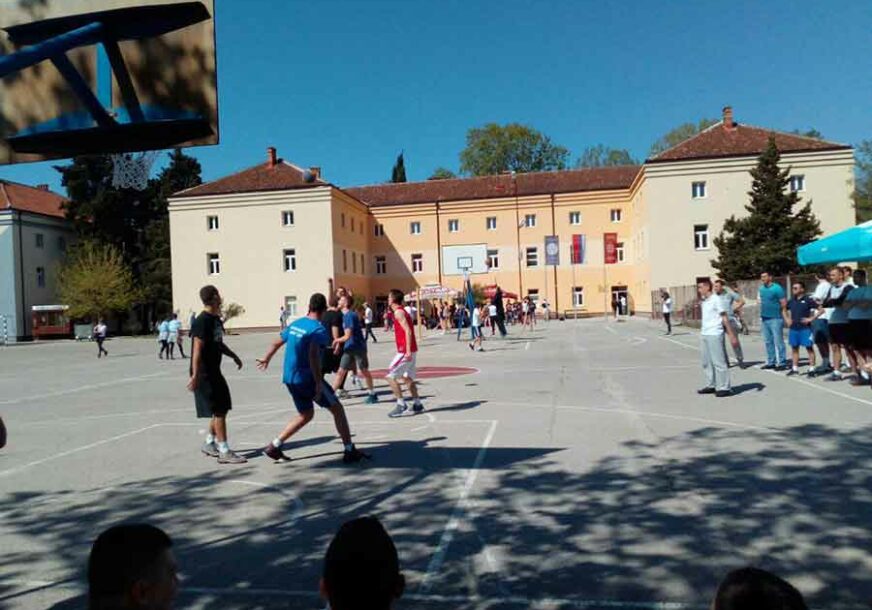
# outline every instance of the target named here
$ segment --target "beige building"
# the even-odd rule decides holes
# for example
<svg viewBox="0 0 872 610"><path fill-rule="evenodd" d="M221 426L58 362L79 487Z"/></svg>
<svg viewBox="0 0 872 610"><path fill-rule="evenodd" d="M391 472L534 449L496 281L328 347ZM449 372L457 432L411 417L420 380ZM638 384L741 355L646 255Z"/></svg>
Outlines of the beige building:
<svg viewBox="0 0 872 610"><path fill-rule="evenodd" d="M549 301L554 311L598 314L608 308L613 295L626 294L635 312L650 312L652 289L693 283L699 277L712 276L713 241L728 216L744 214L751 182L750 170L772 136L781 150L783 165L791 167L791 187L811 204L826 234L853 225L853 151L850 146L738 124L727 107L721 122L640 165L342 188L325 181L317 168L303 169L276 158L271 148L266 163L177 194L170 200L173 288L176 309L183 314L200 309L196 292L205 282L219 286L228 302L240 302L247 312L233 323L239 327L277 327L281 307L287 305L293 315L304 315L307 296L342 284L380 305L393 286L408 292L429 283L461 288L463 266L469 265L474 283L501 285L505 291ZM604 265L604 234L617 234L616 264ZM546 266L545 236L557 236L559 264ZM572 265L573 236L583 236L583 259Z"/></svg>

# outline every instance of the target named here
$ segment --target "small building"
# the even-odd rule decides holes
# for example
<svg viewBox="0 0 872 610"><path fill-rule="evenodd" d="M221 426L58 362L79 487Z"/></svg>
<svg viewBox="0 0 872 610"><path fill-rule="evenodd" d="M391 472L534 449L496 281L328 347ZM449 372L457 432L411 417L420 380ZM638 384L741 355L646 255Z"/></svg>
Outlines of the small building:
<svg viewBox="0 0 872 610"><path fill-rule="evenodd" d="M58 267L64 259L67 249L75 241L75 233L62 208L65 198L49 190L47 185L30 186L0 179L0 343L7 337L10 342L32 338L33 306L58 305L57 286Z"/></svg>

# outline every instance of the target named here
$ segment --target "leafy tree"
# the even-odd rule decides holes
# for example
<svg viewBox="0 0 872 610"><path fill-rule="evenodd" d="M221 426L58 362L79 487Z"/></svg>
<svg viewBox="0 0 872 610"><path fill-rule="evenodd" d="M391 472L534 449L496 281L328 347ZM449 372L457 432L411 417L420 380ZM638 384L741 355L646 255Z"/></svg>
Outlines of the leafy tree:
<svg viewBox="0 0 872 610"><path fill-rule="evenodd" d="M696 124L691 122L682 124L668 132L651 145L649 156L654 156L690 138L720 121L716 119L703 118Z"/></svg>
<svg viewBox="0 0 872 610"><path fill-rule="evenodd" d="M429 180L434 180L449 179L456 178L456 174L452 171L444 167L437 167L432 173L428 179Z"/></svg>
<svg viewBox="0 0 872 610"><path fill-rule="evenodd" d="M823 135L815 128L811 128L807 130L794 129L791 133L802 136L812 138L818 139L822 139Z"/></svg>
<svg viewBox="0 0 872 610"><path fill-rule="evenodd" d="M872 140L864 140L855 147L856 162L855 171L855 188L853 196L856 214L856 222L861 223L872 219Z"/></svg>
<svg viewBox="0 0 872 610"><path fill-rule="evenodd" d="M577 161L576 167L581 168L590 168L611 166L634 165L639 163L634 159L626 149L614 149L601 144L587 147Z"/></svg>
<svg viewBox="0 0 872 610"><path fill-rule="evenodd" d="M391 181L393 183L402 183L407 182L406 173L404 163L404 155L402 151L398 156L394 166L393 165Z"/></svg>
<svg viewBox="0 0 872 610"><path fill-rule="evenodd" d="M237 303L230 303L224 307L222 312L223 314L223 321L226 325L231 320L245 313L245 308Z"/></svg>
<svg viewBox="0 0 872 610"><path fill-rule="evenodd" d="M750 215L738 219L734 215L725 221L723 231L713 240L718 252L718 259L712 261L712 265L718 270L721 277L729 281L755 277L764 270L779 275L798 272L800 268L796 256L797 247L814 239L821 234L820 225L811 210L810 200L795 213L794 209L800 202L797 192L787 192L790 168L779 169L780 154L771 136L767 148L760 156L756 167L750 171L753 178L749 204L744 207Z"/></svg>
<svg viewBox="0 0 872 610"><path fill-rule="evenodd" d="M142 292L136 285L134 278L120 251L114 246L92 240L85 240L76 245L72 250L66 262L61 265L59 275L59 294L63 302L69 306L68 315L73 318L89 318L93 321L99 317L112 313L126 312L142 298Z"/></svg>
<svg viewBox="0 0 872 610"><path fill-rule="evenodd" d="M460 166L461 172L477 176L499 174L506 171L526 172L559 170L566 169L569 152L565 147L554 144L549 137L530 127L515 123L503 125L491 123L479 128L471 128L467 133L465 149L460 153Z"/></svg>

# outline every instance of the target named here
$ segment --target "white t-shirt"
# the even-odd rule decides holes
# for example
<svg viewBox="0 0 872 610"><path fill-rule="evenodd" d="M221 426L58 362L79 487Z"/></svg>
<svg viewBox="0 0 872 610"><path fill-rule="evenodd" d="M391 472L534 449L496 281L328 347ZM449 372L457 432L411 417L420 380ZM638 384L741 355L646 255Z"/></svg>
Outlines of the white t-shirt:
<svg viewBox="0 0 872 610"><path fill-rule="evenodd" d="M106 336L107 330L107 326L104 324L98 324L97 326L96 324L94 331L96 336L103 338L107 337Z"/></svg>
<svg viewBox="0 0 872 610"><path fill-rule="evenodd" d="M496 305L492 304L488 306L488 315L491 317L496 317L497 315L497 309Z"/></svg>
<svg viewBox="0 0 872 610"><path fill-rule="evenodd" d="M713 293L701 303L701 335L706 336L719 336L724 334L724 329L722 315L727 313L722 301L718 296Z"/></svg>
<svg viewBox="0 0 872 610"><path fill-rule="evenodd" d="M475 327L481 327L481 319L480 310L478 307L474 307L472 313L472 319L471 324Z"/></svg>
<svg viewBox="0 0 872 610"><path fill-rule="evenodd" d="M373 321L373 311L370 307L366 307L365 309L364 316L364 320L365 324L371 324Z"/></svg>
<svg viewBox="0 0 872 610"><path fill-rule="evenodd" d="M829 282L824 280L820 280L812 296L815 301L820 304L826 299L831 286ZM833 312L833 308L824 308L824 313L818 318L824 320L829 320Z"/></svg>
<svg viewBox="0 0 872 610"><path fill-rule="evenodd" d="M671 313L672 311L672 301L671 297L666 299L662 302L662 313L667 314Z"/></svg>

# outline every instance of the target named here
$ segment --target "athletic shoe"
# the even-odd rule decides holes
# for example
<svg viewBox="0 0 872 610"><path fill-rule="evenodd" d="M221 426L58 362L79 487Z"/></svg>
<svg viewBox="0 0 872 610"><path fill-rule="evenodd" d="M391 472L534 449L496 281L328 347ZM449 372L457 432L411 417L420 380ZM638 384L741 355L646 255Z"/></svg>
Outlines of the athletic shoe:
<svg viewBox="0 0 872 610"><path fill-rule="evenodd" d="M362 388L362 385L360 380L358 376L353 376L352 379L352 385L353 385L357 388Z"/></svg>
<svg viewBox="0 0 872 610"><path fill-rule="evenodd" d="M790 366L786 364L781 364L777 366L776 366L774 370L779 371L785 371L790 369Z"/></svg>
<svg viewBox="0 0 872 610"><path fill-rule="evenodd" d="M402 417L408 410L407 405L403 404L397 404L395 408L388 414L389 417L394 418Z"/></svg>
<svg viewBox="0 0 872 610"><path fill-rule="evenodd" d="M787 372L786 376L790 377L795 376L799 374L799 371L796 369L792 369L792 368Z"/></svg>
<svg viewBox="0 0 872 610"><path fill-rule="evenodd" d="M827 381L831 381L833 382L838 381L842 381L843 377L842 377L841 373L834 371L824 379Z"/></svg>
<svg viewBox="0 0 872 610"><path fill-rule="evenodd" d="M772 370L776 368L774 364L765 364L760 367L761 370Z"/></svg>
<svg viewBox="0 0 872 610"><path fill-rule="evenodd" d="M729 397L733 395L733 394L732 390L719 390L715 392L715 396L718 398Z"/></svg>
<svg viewBox="0 0 872 610"><path fill-rule="evenodd" d="M281 449L276 447L271 443L263 449L263 453L268 457L273 460L277 462L286 462L291 461L291 458L284 454Z"/></svg>
<svg viewBox="0 0 872 610"><path fill-rule="evenodd" d="M380 401L378 401L378 397L374 394L368 394L364 401L364 404L376 404Z"/></svg>
<svg viewBox="0 0 872 610"><path fill-rule="evenodd" d="M362 460L367 460L372 459L370 455L363 452L354 447L350 450L345 450L343 456L343 463L348 464L360 462Z"/></svg>
<svg viewBox="0 0 872 610"><path fill-rule="evenodd" d="M697 390L697 394L703 395L708 394L715 394L716 392L715 388L709 387L708 387Z"/></svg>
<svg viewBox="0 0 872 610"><path fill-rule="evenodd" d="M348 399L349 395L347 391L343 389L340 389L337 394L340 399Z"/></svg>
<svg viewBox="0 0 872 610"><path fill-rule="evenodd" d="M810 376L824 375L832 372L832 367L821 365L810 371Z"/></svg>
<svg viewBox="0 0 872 610"><path fill-rule="evenodd" d="M749 368L749 365L743 361L738 363L739 368L742 370Z"/></svg>
<svg viewBox="0 0 872 610"><path fill-rule="evenodd" d="M219 457L219 452L216 444L214 443L204 443L201 448L201 452L205 455L209 457Z"/></svg>
<svg viewBox="0 0 872 610"><path fill-rule="evenodd" d="M247 459L239 455L232 450L228 450L227 452L219 452L218 463L223 464L238 464L247 463Z"/></svg>
<svg viewBox="0 0 872 610"><path fill-rule="evenodd" d="M840 372L846 372L850 371L850 366L847 364L843 363L840 367Z"/></svg>
<svg viewBox="0 0 872 610"><path fill-rule="evenodd" d="M472 343L469 343L468 346L470 350L474 351L474 347Z"/></svg>
<svg viewBox="0 0 872 610"><path fill-rule="evenodd" d="M412 409L415 414L418 414L424 411L424 407L422 403L420 401L416 401L414 404Z"/></svg>

